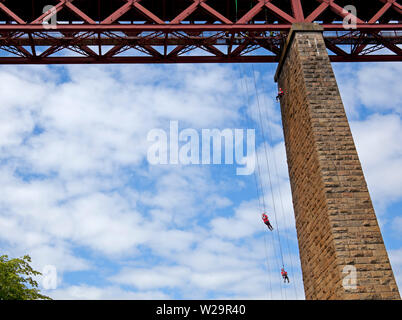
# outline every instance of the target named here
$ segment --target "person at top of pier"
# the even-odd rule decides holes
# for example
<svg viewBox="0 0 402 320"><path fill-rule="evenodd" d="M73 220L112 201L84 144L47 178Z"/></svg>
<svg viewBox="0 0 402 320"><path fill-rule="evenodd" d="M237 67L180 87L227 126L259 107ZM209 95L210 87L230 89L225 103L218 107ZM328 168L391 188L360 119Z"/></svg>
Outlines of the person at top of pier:
<svg viewBox="0 0 402 320"><path fill-rule="evenodd" d="M267 213L263 213L262 215L262 219L265 224L266 224L270 231L271 230L272 232L273 228L272 225L271 225L267 215L265 214Z"/></svg>
<svg viewBox="0 0 402 320"><path fill-rule="evenodd" d="M283 88L279 88L277 98L276 96L276 101L278 101L283 97L284 93L282 89Z"/></svg>

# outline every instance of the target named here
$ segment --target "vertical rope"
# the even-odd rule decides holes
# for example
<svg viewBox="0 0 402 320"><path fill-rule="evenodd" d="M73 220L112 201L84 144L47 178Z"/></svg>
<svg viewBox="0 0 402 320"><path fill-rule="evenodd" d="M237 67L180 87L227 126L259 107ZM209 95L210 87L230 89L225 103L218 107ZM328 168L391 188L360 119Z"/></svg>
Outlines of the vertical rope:
<svg viewBox="0 0 402 320"><path fill-rule="evenodd" d="M262 184L259 187L258 181L262 181L261 180L257 178L256 172L254 170L253 174L256 187L257 195L259 203L260 211L262 208L265 212L266 206L264 196L264 192ZM263 231L264 233L264 242L265 254L265 258L268 274L271 272L269 262L267 249L265 228ZM246 83L247 98L246 96L247 105L247 109L248 111L250 105L248 88L246 80L243 81ZM244 85L242 81L244 78L243 76L241 67L239 67L239 70L242 88L244 93ZM271 277L269 277L269 287L271 296L271 300L273 299L272 290L272 286ZM258 157L256 153L255 155L257 163L257 169L259 173L260 171ZM252 127L251 126L250 120L246 111L246 118L248 126ZM260 195L260 187L261 189L262 198Z"/></svg>
<svg viewBox="0 0 402 320"><path fill-rule="evenodd" d="M271 174L268 155L266 144L266 140L264 130L263 128L262 117L261 109L258 95L258 91L256 81L254 67L252 64L252 70L254 82L255 89L257 94L256 99L257 97L257 105L259 113L259 117L261 129L262 134L264 142L264 148L267 165L268 174L272 200L273 204L273 209L275 217L276 230L277 232L278 238L281 257L282 265L284 268L284 262L282 249L277 219L276 210L275 199L274 199L272 183Z"/></svg>
<svg viewBox="0 0 402 320"><path fill-rule="evenodd" d="M284 260L281 241L280 234L279 226L278 222L276 204L272 183L271 172L268 154L267 147L267 141L265 137L265 133L263 124L262 119L262 115L259 96L258 91L255 74L254 66L252 64L252 72L254 81L254 85L256 93L258 111L259 119L263 137L264 143L264 147L265 155L267 166L269 182L271 193L273 209L275 218L276 232L278 240L280 257L282 266L284 269ZM284 291L285 295L285 299L287 299L286 291ZM282 281L281 283L281 291L282 289Z"/></svg>
<svg viewBox="0 0 402 320"><path fill-rule="evenodd" d="M278 185L278 189L281 207L281 219L286 220L286 216L284 208L280 182L279 173L276 159L275 150L272 151L273 155L273 159L276 176ZM266 117L268 137L271 145L273 145L273 140L271 131L269 121L271 117L268 105L266 101L265 96L263 96L263 99L265 103ZM295 275L294 271L293 270L293 260L290 248L289 241L289 237L285 236L288 253L290 264L291 270L290 268L291 274ZM296 284L294 280L293 282L292 280L295 293L296 300L297 298L298 300L298 294ZM267 92L265 85L264 87L264 82L262 82L262 87L264 92Z"/></svg>
<svg viewBox="0 0 402 320"><path fill-rule="evenodd" d="M266 144L266 140L264 131L264 127L262 121L262 116L260 104L260 101L256 84L255 74L253 64L252 67L252 73L254 81L254 85L256 92L256 96L258 111L258 115L257 117L259 120L263 141L265 153L265 158L266 158L268 174L272 200L275 219L277 238L278 236L279 251L282 264L283 268L284 266L284 262L282 248L279 231L279 227L277 221L276 210L275 199L274 199L271 175L270 169L267 149ZM280 282L281 294L283 300L282 283L282 282ZM276 247L277 246L273 245L275 254L277 257L276 252ZM263 181L261 178L261 173L260 172L260 177L261 181ZM286 290L285 292L285 300L286 298Z"/></svg>

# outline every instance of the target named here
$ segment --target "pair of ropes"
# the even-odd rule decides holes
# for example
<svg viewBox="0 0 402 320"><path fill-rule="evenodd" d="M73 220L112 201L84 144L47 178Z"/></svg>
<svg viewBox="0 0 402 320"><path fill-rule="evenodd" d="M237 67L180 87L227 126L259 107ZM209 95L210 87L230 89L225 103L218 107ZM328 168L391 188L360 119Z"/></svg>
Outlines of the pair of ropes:
<svg viewBox="0 0 402 320"><path fill-rule="evenodd" d="M266 228L262 225L264 229L264 241L267 269L270 274L271 270L270 259L267 252L272 248L275 256L280 258L275 259L277 264L275 273L279 270L278 265L280 265L281 270L285 271L285 262L278 220L277 207L274 194L274 190L272 181L273 175L271 171L273 162L274 171L275 170L282 213L281 219L285 219L284 207L281 192L279 175L274 152L272 152L272 160L268 155L268 148L267 143L273 146L273 141L270 126L271 120L268 107L265 100L265 107L263 111L262 107L254 68L251 64L251 70L255 93L256 111L251 107L250 98L250 89L247 79L244 75L242 66L240 64L239 69L243 90L247 96L247 110L250 111L250 116L246 113L246 121L250 127L250 117L256 119L257 129L261 134L263 142L263 152L260 156L258 151L255 155L256 161L256 169L254 172L254 179L258 198L259 208L262 212L267 213L267 200L266 202L267 190L266 180L262 176L262 170L263 162L265 162L270 194L271 194L272 208L275 225L275 230L272 234L272 238L270 242L271 248L268 248L267 241L267 235ZM290 261L291 271L293 274L293 264L288 237L285 237L288 251L288 261ZM287 299L287 293L282 287L282 280L280 287L281 297ZM272 300L272 281L269 275L268 280ZM294 280L293 283L296 300L297 298L297 290ZM267 135L265 129L267 127Z"/></svg>

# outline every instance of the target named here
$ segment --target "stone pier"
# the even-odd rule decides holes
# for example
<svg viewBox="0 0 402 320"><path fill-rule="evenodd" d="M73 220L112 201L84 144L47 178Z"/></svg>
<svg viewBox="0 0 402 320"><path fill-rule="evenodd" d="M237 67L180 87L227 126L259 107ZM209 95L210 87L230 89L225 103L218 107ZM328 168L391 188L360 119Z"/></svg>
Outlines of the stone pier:
<svg viewBox="0 0 402 320"><path fill-rule="evenodd" d="M281 100L281 110L297 231L306 299L401 299L398 290L364 176L341 98L323 38L321 26L314 24L295 24L290 33L279 64L275 79L286 94Z"/></svg>

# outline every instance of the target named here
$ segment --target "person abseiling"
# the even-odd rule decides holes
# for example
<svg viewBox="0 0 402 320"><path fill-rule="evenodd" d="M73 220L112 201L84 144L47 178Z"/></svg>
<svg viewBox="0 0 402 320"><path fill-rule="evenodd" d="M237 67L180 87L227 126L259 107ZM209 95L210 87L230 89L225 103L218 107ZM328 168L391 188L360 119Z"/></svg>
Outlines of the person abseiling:
<svg viewBox="0 0 402 320"><path fill-rule="evenodd" d="M282 279L283 277L285 283L286 281L286 279L288 283L290 282L286 271L285 271L283 267L281 270Z"/></svg>
<svg viewBox="0 0 402 320"><path fill-rule="evenodd" d="M283 97L284 93L282 89L283 88L279 88L278 94L276 98L276 101L278 101Z"/></svg>
<svg viewBox="0 0 402 320"><path fill-rule="evenodd" d="M262 219L265 224L266 224L270 231L271 230L272 232L273 228L272 225L271 225L267 215L265 214L267 213L263 213L262 215Z"/></svg>

